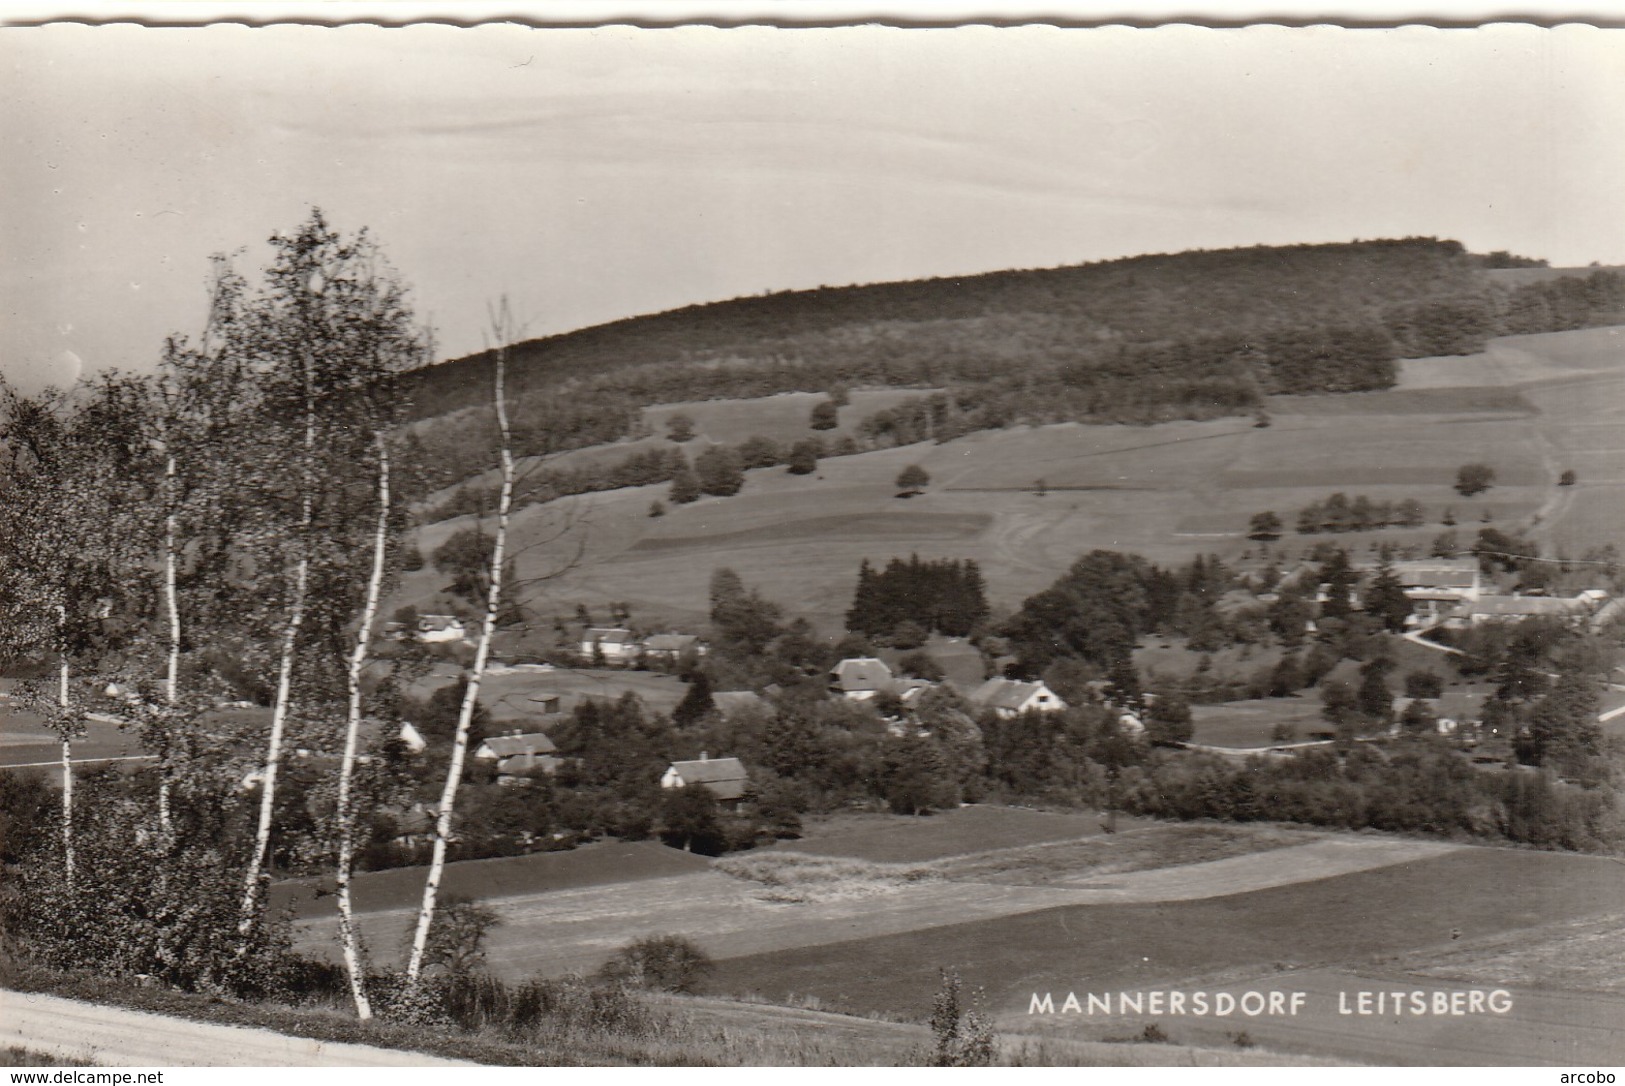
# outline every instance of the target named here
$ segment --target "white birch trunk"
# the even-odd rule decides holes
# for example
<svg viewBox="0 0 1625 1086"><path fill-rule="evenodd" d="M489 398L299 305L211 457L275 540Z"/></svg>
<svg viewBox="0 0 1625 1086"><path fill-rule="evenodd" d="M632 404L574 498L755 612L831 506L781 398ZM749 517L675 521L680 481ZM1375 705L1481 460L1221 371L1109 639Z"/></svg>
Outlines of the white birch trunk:
<svg viewBox="0 0 1625 1086"><path fill-rule="evenodd" d="M365 973L353 914L351 882L355 843L355 815L351 793L362 717L362 678L380 598L386 560L390 498L390 461L384 433L376 434L378 453L378 517L375 529L372 567L368 582L362 616L348 670L348 714L345 741L340 767L337 802L338 850L336 879L341 947L359 1020L373 1017L365 986Z"/></svg>
<svg viewBox="0 0 1625 1086"><path fill-rule="evenodd" d="M287 624L283 632L277 689L261 782L262 791L254 849L248 868L238 933L246 935L252 930L257 912L273 819L275 786L291 693L291 681L299 631L302 624L309 568L309 559L302 556L296 568L293 599Z"/></svg>
<svg viewBox="0 0 1625 1086"><path fill-rule="evenodd" d="M313 516L314 460L316 439L316 420L312 364L307 358L304 371L305 425L303 445L303 496L299 535L300 556L296 567L287 623L283 632L277 689L262 776L262 793L253 853L247 872L238 933L246 937L251 931L256 920L273 822L276 779L280 763L282 742L290 707L292 672L298 647L298 638L304 616L309 577ZM245 941L239 951L246 952L249 944Z"/></svg>
<svg viewBox="0 0 1625 1086"><path fill-rule="evenodd" d="M178 673L182 635L182 627L178 604L177 579L177 519L174 509L174 491L177 465L173 453L166 457L166 482L168 490L169 510L165 521L164 587L169 629L169 640L166 681L166 698L171 710L178 705ZM166 840L172 831L170 803L171 784L170 747L171 737L167 733L161 738L159 794L158 799L160 831Z"/></svg>
<svg viewBox="0 0 1625 1086"><path fill-rule="evenodd" d="M74 781L71 754L71 739L66 728L66 712L70 706L70 667L65 650L59 666L59 687L58 694L59 706L64 712L64 729L61 739L62 799L63 805L62 834L66 880L69 888L73 887L76 875L73 818ZM58 610L65 616L65 609Z"/></svg>
<svg viewBox="0 0 1625 1086"><path fill-rule="evenodd" d="M502 587L504 555L515 474L511 446L511 434L505 402L505 377L507 347L498 348L495 359L495 402L500 434L501 484L486 611L467 687L460 708L451 757L437 815L435 841L407 970L408 983L415 984L419 977L436 907L437 895L453 825L454 804L462 776L472 719L496 624Z"/></svg>

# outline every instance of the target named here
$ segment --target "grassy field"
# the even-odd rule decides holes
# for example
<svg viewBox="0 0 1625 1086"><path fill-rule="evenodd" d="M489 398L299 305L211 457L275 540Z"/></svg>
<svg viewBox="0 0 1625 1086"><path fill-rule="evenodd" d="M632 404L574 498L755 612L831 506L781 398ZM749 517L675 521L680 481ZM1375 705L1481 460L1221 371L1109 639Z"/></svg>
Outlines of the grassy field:
<svg viewBox="0 0 1625 1086"><path fill-rule="evenodd" d="M0 698L0 768L59 762L61 754L60 740L37 715L18 707L7 699ZM75 761L92 761L133 757L143 753L134 734L122 731L114 724L98 720L89 720L85 735L75 740L73 746Z"/></svg>
<svg viewBox="0 0 1625 1086"><path fill-rule="evenodd" d="M568 851L450 863L445 868L441 891L482 899L513 897L571 889L625 884L707 870L708 860L652 842L621 843L608 842L588 845ZM363 873L352 881L357 910L375 912L416 907L421 900L426 870L415 867ZM337 915L331 877L281 881L273 886L270 897L274 910L292 904L302 920Z"/></svg>
<svg viewBox="0 0 1625 1086"><path fill-rule="evenodd" d="M1255 428L1244 418L1143 427L1062 425L976 434L942 445L925 444L825 460L815 476L795 477L778 468L752 471L740 496L704 499L651 519L648 505L665 497L665 487L635 488L524 510L519 515L521 577L532 581L571 565L560 577L538 584L546 616L625 600L639 622L693 624L704 620L710 571L726 564L787 607L829 628L838 626L862 558L881 562L894 555L974 558L981 564L994 606L1011 607L1046 586L1082 552L1095 547L1134 551L1166 564L1206 552L1234 558L1258 546L1244 537L1250 515L1272 509L1289 521L1296 510L1337 490L1389 501L1416 499L1428 513L1425 526L1338 537L1360 552L1382 542L1423 546L1443 529L1439 520L1448 506L1469 538L1487 513L1502 530L1527 531L1570 553L1625 537L1625 373L1619 328L1495 340L1482 356L1405 361L1399 386L1383 393L1273 398L1271 427ZM815 395L681 406L709 437L733 438L795 426ZM1486 494L1466 500L1450 489L1457 466L1477 459L1494 467L1498 484ZM933 478L927 492L905 502L891 483L901 468L917 461ZM442 579L427 570L407 577L402 598L430 603ZM462 521L424 527L420 545L427 554ZM1295 553L1314 539L1288 535L1278 545ZM1578 486L1557 488L1556 477L1568 468L1578 472Z"/></svg>
<svg viewBox="0 0 1625 1086"><path fill-rule="evenodd" d="M1168 984L1225 970L1304 968L1338 963L1389 964L1450 944L1453 931L1469 939L1503 934L1614 912L1625 888L1625 867L1602 858L1471 848L1393 866L1221 897L1142 904L1067 906L940 928L721 961L713 983L718 990L761 993L769 998L813 995L830 1007L861 1012L920 1013L940 966L959 970L968 983L984 986L995 1014L1022 1013L1032 991L1098 990Z"/></svg>
<svg viewBox="0 0 1625 1086"><path fill-rule="evenodd" d="M1102 834L1101 817L1093 812L1047 812L1010 807L968 806L919 818L903 818L882 814L847 813L807 822L801 839L781 844L778 849L808 854L891 863L921 862L997 849L1015 848ZM1125 829L1141 823L1122 817L1118 825Z"/></svg>
<svg viewBox="0 0 1625 1086"><path fill-rule="evenodd" d="M1283 742L1273 737L1276 726L1285 724L1294 731L1294 741L1308 741L1314 733L1329 729L1322 717L1319 697L1311 696L1233 702L1220 705L1199 705L1192 708L1194 730L1192 742L1202 745L1242 749L1269 747Z"/></svg>

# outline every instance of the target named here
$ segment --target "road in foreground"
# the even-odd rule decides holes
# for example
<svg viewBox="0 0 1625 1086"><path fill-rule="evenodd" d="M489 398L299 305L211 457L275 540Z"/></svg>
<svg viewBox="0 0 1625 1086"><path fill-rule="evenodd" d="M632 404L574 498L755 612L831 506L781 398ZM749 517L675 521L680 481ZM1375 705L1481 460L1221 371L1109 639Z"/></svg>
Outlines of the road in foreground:
<svg viewBox="0 0 1625 1086"><path fill-rule="evenodd" d="M58 1057L90 1060L97 1065L139 1067L207 1066L444 1066L473 1064L412 1052L288 1036L266 1030L220 1025L85 1003L46 995L0 990L0 1043Z"/></svg>

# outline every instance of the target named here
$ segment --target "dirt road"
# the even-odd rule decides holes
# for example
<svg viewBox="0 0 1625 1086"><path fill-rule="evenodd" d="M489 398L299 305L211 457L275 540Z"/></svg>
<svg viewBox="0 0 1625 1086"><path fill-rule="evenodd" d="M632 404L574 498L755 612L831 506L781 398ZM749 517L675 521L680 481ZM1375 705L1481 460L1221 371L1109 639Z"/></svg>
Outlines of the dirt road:
<svg viewBox="0 0 1625 1086"><path fill-rule="evenodd" d="M473 1065L418 1053L294 1037L263 1030L210 1024L35 994L0 990L0 1043L60 1057L89 1060L98 1065L136 1067L209 1066L387 1066L391 1067Z"/></svg>

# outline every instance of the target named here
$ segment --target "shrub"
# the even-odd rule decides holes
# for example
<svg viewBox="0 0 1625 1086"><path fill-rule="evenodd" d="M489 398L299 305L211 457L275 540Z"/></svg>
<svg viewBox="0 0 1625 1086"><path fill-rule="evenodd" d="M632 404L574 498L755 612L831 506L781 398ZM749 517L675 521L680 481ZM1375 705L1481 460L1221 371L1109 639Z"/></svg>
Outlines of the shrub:
<svg viewBox="0 0 1625 1086"><path fill-rule="evenodd" d="M973 995L967 1008L962 995L962 981L956 972L944 968L941 972L941 983L933 1004L930 1026L934 1037L934 1048L930 1061L930 1066L949 1067L984 1067L993 1064L994 1044L991 1023L980 1010L979 992Z"/></svg>
<svg viewBox="0 0 1625 1086"><path fill-rule="evenodd" d="M596 976L601 980L631 987L681 993L692 993L703 977L715 967L713 961L699 946L683 936L667 934L644 937L625 946L600 968Z"/></svg>
<svg viewBox="0 0 1625 1086"><path fill-rule="evenodd" d="M1488 465L1476 462L1463 465L1458 469L1455 488L1461 495L1470 497L1489 489L1495 478L1495 471Z"/></svg>

